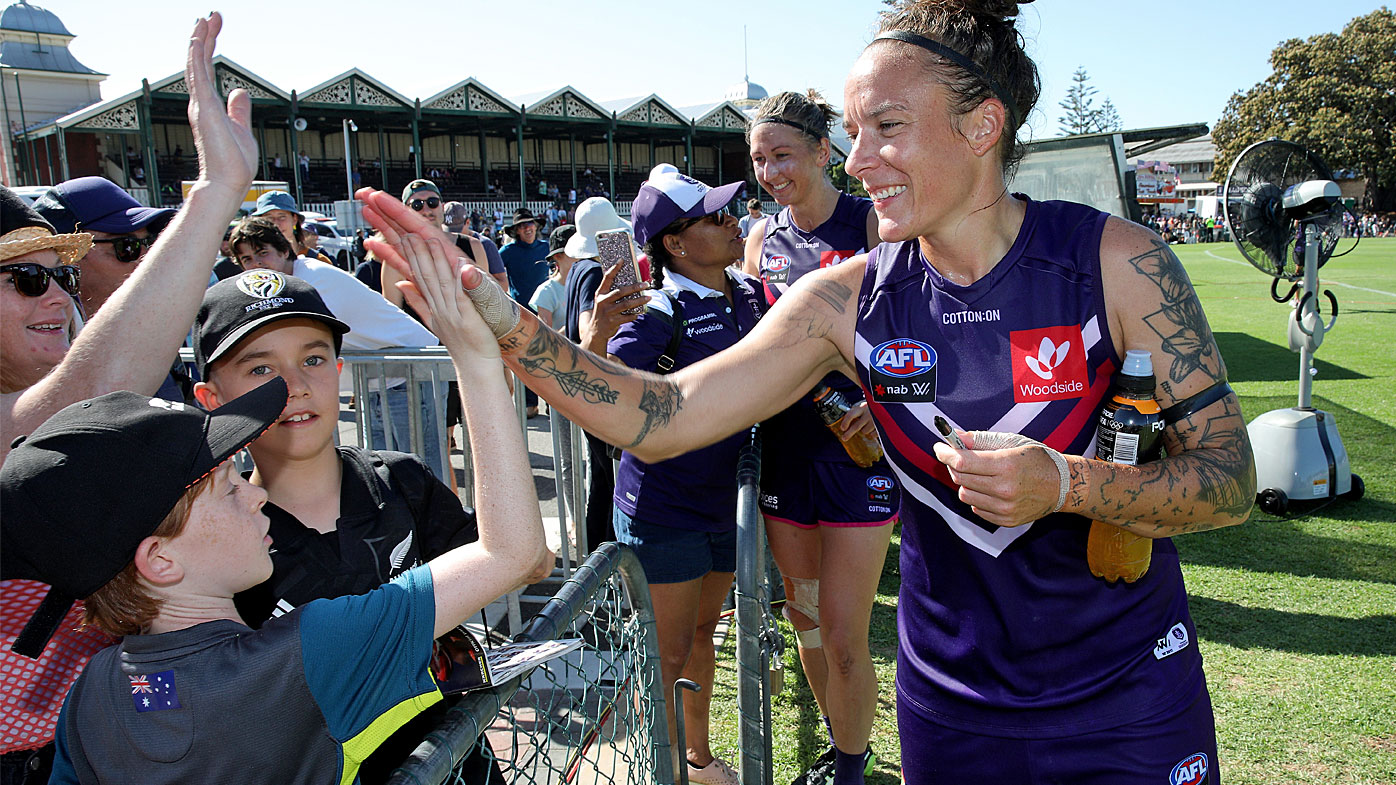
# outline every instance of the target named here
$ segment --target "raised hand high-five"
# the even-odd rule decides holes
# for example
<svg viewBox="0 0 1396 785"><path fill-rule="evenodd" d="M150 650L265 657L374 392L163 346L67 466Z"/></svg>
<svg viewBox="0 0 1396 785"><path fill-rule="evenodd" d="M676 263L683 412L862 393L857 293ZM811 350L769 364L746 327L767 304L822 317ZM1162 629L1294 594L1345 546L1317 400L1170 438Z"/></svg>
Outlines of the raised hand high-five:
<svg viewBox="0 0 1396 785"><path fill-rule="evenodd" d="M190 97L187 111L199 160L199 180L229 186L242 197L255 176L258 152L250 121L251 107L250 98L246 90L239 88L230 93L225 106L219 96L212 59L217 38L222 26L221 14L215 12L198 20L191 37L186 64L186 84Z"/></svg>
<svg viewBox="0 0 1396 785"><path fill-rule="evenodd" d="M185 82L190 95L188 113L199 159L199 178L172 219L135 271L88 323L62 361L42 379L28 388L0 396L0 461L7 455L13 438L30 431L66 405L117 390L153 394L161 385L202 299L228 221L234 217L256 172L257 146L250 128L250 100L245 90L233 90L225 107L216 89L212 57L222 20L215 12L195 23L186 60Z"/></svg>

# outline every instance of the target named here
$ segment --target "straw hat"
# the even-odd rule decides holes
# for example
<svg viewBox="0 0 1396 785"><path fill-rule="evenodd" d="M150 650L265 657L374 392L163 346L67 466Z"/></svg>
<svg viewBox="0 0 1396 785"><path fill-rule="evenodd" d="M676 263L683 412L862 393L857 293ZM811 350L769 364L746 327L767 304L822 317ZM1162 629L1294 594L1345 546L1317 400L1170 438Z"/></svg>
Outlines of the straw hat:
<svg viewBox="0 0 1396 785"><path fill-rule="evenodd" d="M0 236L0 263L38 250L51 249L57 252L65 264L73 264L83 257L92 246L92 237L89 233L54 234L52 226L20 198L7 188L0 187L0 226L7 228L14 227Z"/></svg>

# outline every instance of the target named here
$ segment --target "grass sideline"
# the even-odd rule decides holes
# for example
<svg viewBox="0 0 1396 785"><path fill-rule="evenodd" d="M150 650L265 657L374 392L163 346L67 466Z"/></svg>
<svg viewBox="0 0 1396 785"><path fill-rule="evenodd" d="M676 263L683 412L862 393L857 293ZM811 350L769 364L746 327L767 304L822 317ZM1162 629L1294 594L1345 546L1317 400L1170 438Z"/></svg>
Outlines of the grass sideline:
<svg viewBox="0 0 1396 785"><path fill-rule="evenodd" d="M1246 525L1176 538L1217 720L1221 774L1228 784L1337 783L1344 785L1394 785L1396 778L1396 452L1396 239L1367 239L1350 255L1334 259L1320 271L1321 284L1340 299L1339 321L1316 355L1315 404L1334 415L1354 469L1366 482L1365 499L1294 510L1281 520L1255 510ZM1271 409L1295 405L1299 357L1286 348L1285 325L1289 309L1270 300L1268 276L1244 262L1234 244L1174 246L1204 305L1247 420ZM879 759L869 785L894 785L900 781L893 679L895 668L898 536L894 536L873 614L870 641L880 682L879 707L872 743ZM786 635L786 689L773 702L775 784L790 783L826 746L816 706L800 672L790 628L782 622ZM735 638L730 638L719 656L712 715L713 752L737 764Z"/></svg>

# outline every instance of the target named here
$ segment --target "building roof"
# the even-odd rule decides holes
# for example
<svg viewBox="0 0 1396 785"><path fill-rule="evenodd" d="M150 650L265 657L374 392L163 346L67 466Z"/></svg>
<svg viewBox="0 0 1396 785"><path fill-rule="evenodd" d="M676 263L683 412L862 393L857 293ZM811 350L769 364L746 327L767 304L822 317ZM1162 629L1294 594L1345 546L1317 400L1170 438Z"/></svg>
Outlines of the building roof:
<svg viewBox="0 0 1396 785"><path fill-rule="evenodd" d="M19 1L0 12L0 28L17 31L52 34L73 37L55 14L41 7L32 5L23 0Z"/></svg>
<svg viewBox="0 0 1396 785"><path fill-rule="evenodd" d="M0 11L0 64L8 68L96 76L106 76L82 64L67 50L67 42L74 37L53 13L22 0Z"/></svg>
<svg viewBox="0 0 1396 785"><path fill-rule="evenodd" d="M742 81L733 85L727 89L723 99L735 102L743 102L747 101L758 102L768 97L768 92L761 85L750 82L749 77L745 77Z"/></svg>
<svg viewBox="0 0 1396 785"><path fill-rule="evenodd" d="M1171 164L1188 163L1205 163L1214 161L1216 154L1216 147L1210 135L1201 137L1163 147L1141 155L1127 158L1127 164L1135 164L1142 160L1149 161L1163 161Z"/></svg>

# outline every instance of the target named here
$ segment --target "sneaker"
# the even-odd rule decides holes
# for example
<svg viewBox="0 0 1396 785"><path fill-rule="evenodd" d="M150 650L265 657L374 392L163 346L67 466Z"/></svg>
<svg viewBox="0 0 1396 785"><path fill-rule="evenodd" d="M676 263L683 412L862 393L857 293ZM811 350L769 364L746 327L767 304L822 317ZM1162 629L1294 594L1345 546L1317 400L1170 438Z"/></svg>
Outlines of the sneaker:
<svg viewBox="0 0 1396 785"><path fill-rule="evenodd" d="M792 781L791 785L833 785L837 751L832 745L819 757L815 760L808 770ZM876 757L870 745L864 753L864 776L870 775L875 768Z"/></svg>
<svg viewBox="0 0 1396 785"><path fill-rule="evenodd" d="M695 783L699 785L740 785L738 776L734 769L725 761L720 758L715 757L708 765L701 768L697 767L691 763L687 763L688 779L690 783Z"/></svg>
<svg viewBox="0 0 1396 785"><path fill-rule="evenodd" d="M832 785L836 759L836 750L832 745L815 760L807 770L792 781L790 785Z"/></svg>

